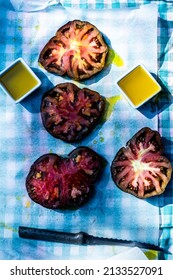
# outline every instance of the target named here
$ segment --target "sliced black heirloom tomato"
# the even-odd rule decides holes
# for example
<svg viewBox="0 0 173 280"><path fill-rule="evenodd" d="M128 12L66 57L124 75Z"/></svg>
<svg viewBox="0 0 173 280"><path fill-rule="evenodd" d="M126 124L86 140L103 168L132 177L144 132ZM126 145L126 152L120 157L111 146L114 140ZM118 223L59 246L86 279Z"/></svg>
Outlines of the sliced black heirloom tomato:
<svg viewBox="0 0 173 280"><path fill-rule="evenodd" d="M88 22L84 21L75 20L69 22L57 30L56 35L50 39L41 52L39 57L39 61L41 64L47 71L61 75L67 74L70 77L75 80L80 80L88 78L100 71L104 68L108 48L101 34L97 28L93 25Z"/></svg>
<svg viewBox="0 0 173 280"><path fill-rule="evenodd" d="M105 106L105 101L103 97L97 92L91 90L87 88L80 89L75 85L71 83L64 83L56 86L52 89L47 92L43 97L41 104L41 115L43 124L46 130L53 136L67 142L74 142L80 140L95 128L99 121L103 113Z"/></svg>
<svg viewBox="0 0 173 280"><path fill-rule="evenodd" d="M62 157L55 154L46 154L42 156L35 161L31 167L26 180L26 188L29 195L32 200L37 203L47 208L52 209L76 209L80 207L86 203L92 195L94 191L94 184L98 178L102 167L102 158L95 152L89 148L85 147L80 147L75 149L66 157Z"/></svg>
<svg viewBox="0 0 173 280"><path fill-rule="evenodd" d="M163 155L163 147L161 137L159 133L147 127L145 127L139 131L127 142L126 147L121 148L116 155L112 163L111 168L111 172L113 180L118 187L122 190L140 198L145 198L162 194L171 178L172 168L170 161Z"/></svg>

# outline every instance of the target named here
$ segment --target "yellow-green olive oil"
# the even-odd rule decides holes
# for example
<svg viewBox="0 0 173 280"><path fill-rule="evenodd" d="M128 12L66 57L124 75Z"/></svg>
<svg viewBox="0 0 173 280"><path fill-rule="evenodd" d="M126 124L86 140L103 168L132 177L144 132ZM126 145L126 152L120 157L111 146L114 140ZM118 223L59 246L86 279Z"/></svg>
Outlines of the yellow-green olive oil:
<svg viewBox="0 0 173 280"><path fill-rule="evenodd" d="M8 70L3 73L0 78L0 81L3 86L13 98L14 100L18 100L19 99L33 88L38 84L38 82L34 76L30 72L21 61L19 61L15 64Z"/></svg>
<svg viewBox="0 0 173 280"><path fill-rule="evenodd" d="M159 85L147 72L143 67L139 65L124 77L118 82L119 87L125 92L127 96L135 106L138 106L143 103L150 98L161 89Z"/></svg>

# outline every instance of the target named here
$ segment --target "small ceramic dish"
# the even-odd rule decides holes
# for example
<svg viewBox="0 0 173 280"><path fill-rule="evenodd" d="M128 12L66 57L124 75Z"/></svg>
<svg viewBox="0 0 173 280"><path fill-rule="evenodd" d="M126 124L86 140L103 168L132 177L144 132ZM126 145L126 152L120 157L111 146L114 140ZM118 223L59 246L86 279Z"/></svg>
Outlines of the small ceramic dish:
<svg viewBox="0 0 173 280"><path fill-rule="evenodd" d="M22 58L19 58L16 60L2 71L0 73L0 85L1 87L8 96L16 103L20 102L22 100L34 91L41 85L41 81L39 79L32 70Z"/></svg>
<svg viewBox="0 0 173 280"><path fill-rule="evenodd" d="M118 87L122 93L128 101L134 108L138 108L139 107L145 103L154 96L161 91L161 87L156 80L146 68L144 65L140 64L133 68L120 79L117 82Z"/></svg>

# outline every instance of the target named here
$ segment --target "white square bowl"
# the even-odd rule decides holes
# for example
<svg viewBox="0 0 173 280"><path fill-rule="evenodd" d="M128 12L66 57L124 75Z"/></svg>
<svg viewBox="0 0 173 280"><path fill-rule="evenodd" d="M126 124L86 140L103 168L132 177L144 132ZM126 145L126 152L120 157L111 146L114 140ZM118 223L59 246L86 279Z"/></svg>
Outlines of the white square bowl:
<svg viewBox="0 0 173 280"><path fill-rule="evenodd" d="M144 65L140 64L139 64L130 70L117 81L117 85L123 95L131 105L134 108L138 108L141 106L161 91L161 87L156 80L147 69Z"/></svg>
<svg viewBox="0 0 173 280"><path fill-rule="evenodd" d="M24 58L19 58L16 60L7 67L4 70L0 72L0 85L4 92L16 103L20 102L22 100L34 91L41 85L41 81L40 80L35 74L32 70L23 59Z"/></svg>

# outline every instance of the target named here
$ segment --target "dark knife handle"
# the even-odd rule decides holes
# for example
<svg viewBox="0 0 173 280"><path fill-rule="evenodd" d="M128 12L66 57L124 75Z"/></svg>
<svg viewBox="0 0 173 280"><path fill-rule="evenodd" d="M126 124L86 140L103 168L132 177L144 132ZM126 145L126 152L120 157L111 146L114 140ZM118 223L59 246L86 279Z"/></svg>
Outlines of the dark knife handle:
<svg viewBox="0 0 173 280"><path fill-rule="evenodd" d="M71 233L61 232L43 229L41 229L25 227L20 226L19 229L19 237L23 238L30 239L45 241L54 242L58 242L68 244L84 245L86 244L87 236L89 236L85 233L83 232L75 233L77 234Z"/></svg>

